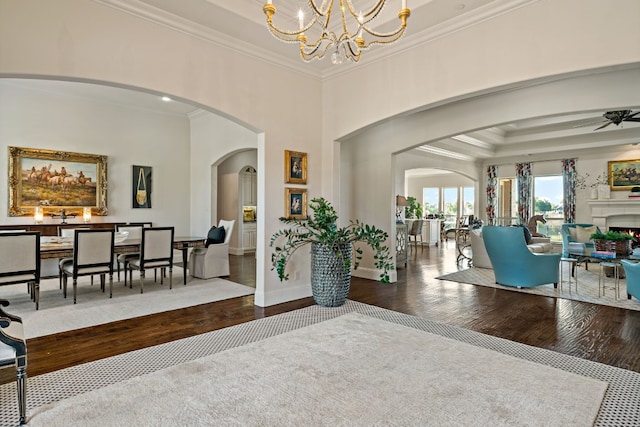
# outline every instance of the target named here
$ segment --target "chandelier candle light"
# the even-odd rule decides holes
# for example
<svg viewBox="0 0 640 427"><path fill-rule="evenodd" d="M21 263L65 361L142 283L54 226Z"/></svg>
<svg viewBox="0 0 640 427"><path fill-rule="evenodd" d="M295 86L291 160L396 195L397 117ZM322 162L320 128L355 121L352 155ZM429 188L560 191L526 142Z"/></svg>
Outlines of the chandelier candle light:
<svg viewBox="0 0 640 427"><path fill-rule="evenodd" d="M353 0L323 0L319 6L316 0L308 0L308 7L311 17L307 18L302 8L298 9L297 18L298 29L284 29L274 23L273 19L277 9L272 0L268 0L262 8L267 18L267 26L270 32L279 40L290 43L299 43L300 53L303 60L308 62L315 58L322 59L327 53L331 51L331 62L338 65L345 60L358 63L362 51L375 44L390 44L401 38L405 31L407 19L410 15L406 0L401 0L401 7L398 13L400 24L398 28L390 32L377 32L371 26L384 8L391 0L374 0L373 6L364 12L356 9ZM334 4L339 4L341 22L330 23ZM286 15L281 24L286 24ZM294 22L289 22L290 26L295 27Z"/></svg>

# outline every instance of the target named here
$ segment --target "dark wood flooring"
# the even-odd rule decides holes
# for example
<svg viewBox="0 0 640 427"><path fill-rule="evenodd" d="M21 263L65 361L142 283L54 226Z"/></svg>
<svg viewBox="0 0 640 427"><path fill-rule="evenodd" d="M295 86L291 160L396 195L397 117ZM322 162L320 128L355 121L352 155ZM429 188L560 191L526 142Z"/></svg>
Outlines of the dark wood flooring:
<svg viewBox="0 0 640 427"><path fill-rule="evenodd" d="M399 282L389 285L354 277L349 299L426 318L523 343L634 371L640 371L640 312L485 287L437 280L436 276L456 270L454 243L443 245L410 252L407 268L398 269ZM307 298L266 308L254 307L252 296L244 297L87 328L28 340L29 361L28 374L33 376L150 346L309 306L314 300ZM252 254L245 256L231 256L231 281L255 285L255 260Z"/></svg>

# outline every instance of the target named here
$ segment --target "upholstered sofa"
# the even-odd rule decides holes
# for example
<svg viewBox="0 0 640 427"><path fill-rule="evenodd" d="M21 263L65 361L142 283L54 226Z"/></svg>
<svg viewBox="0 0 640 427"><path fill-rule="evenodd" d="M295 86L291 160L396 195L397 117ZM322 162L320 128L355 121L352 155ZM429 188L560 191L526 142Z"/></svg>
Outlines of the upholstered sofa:
<svg viewBox="0 0 640 427"><path fill-rule="evenodd" d="M470 230L469 235L472 254L472 264L474 267L485 268L493 268L485 247L482 235L482 228ZM531 253L547 253L551 252L553 247L549 237L531 237L531 240L527 247Z"/></svg>

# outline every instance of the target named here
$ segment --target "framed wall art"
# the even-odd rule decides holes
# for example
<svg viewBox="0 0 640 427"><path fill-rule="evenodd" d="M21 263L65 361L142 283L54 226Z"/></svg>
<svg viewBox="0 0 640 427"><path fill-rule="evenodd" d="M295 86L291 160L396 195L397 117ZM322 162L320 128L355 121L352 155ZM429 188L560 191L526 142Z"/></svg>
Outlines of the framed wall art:
<svg viewBox="0 0 640 427"><path fill-rule="evenodd" d="M285 150L285 183L298 184L307 184L307 154L305 153Z"/></svg>
<svg viewBox="0 0 640 427"><path fill-rule="evenodd" d="M132 208L151 208L152 206L151 198L152 186L152 167L148 166L144 166L132 165Z"/></svg>
<svg viewBox="0 0 640 427"><path fill-rule="evenodd" d="M93 215L107 215L107 156L52 150L12 147L8 147L9 155L9 216L33 216L36 206L42 207L43 215L58 215L64 210L66 214L82 216L84 208L90 208Z"/></svg>
<svg viewBox="0 0 640 427"><path fill-rule="evenodd" d="M307 190L298 188L285 188L285 217L291 219L298 219L303 220L307 219Z"/></svg>
<svg viewBox="0 0 640 427"><path fill-rule="evenodd" d="M629 190L633 187L640 186L640 160L617 160L608 162L608 173L610 188L612 190Z"/></svg>

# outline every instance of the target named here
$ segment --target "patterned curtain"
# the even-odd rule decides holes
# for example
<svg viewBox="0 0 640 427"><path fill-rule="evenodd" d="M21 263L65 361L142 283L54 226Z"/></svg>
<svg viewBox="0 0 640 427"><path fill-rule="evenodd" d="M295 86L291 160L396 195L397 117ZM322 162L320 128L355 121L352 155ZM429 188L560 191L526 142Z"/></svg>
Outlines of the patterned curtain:
<svg viewBox="0 0 640 427"><path fill-rule="evenodd" d="M564 199L563 203L564 221L567 223L575 223L576 195L576 178L575 159L562 159L562 166L563 181Z"/></svg>
<svg viewBox="0 0 640 427"><path fill-rule="evenodd" d="M496 225L497 196L497 166L488 166L487 171L486 204L487 224L490 225Z"/></svg>
<svg viewBox="0 0 640 427"><path fill-rule="evenodd" d="M516 163L516 173L518 181L518 215L520 224L527 224L532 214L533 201L532 198L532 185L533 181L531 171L531 163Z"/></svg>

